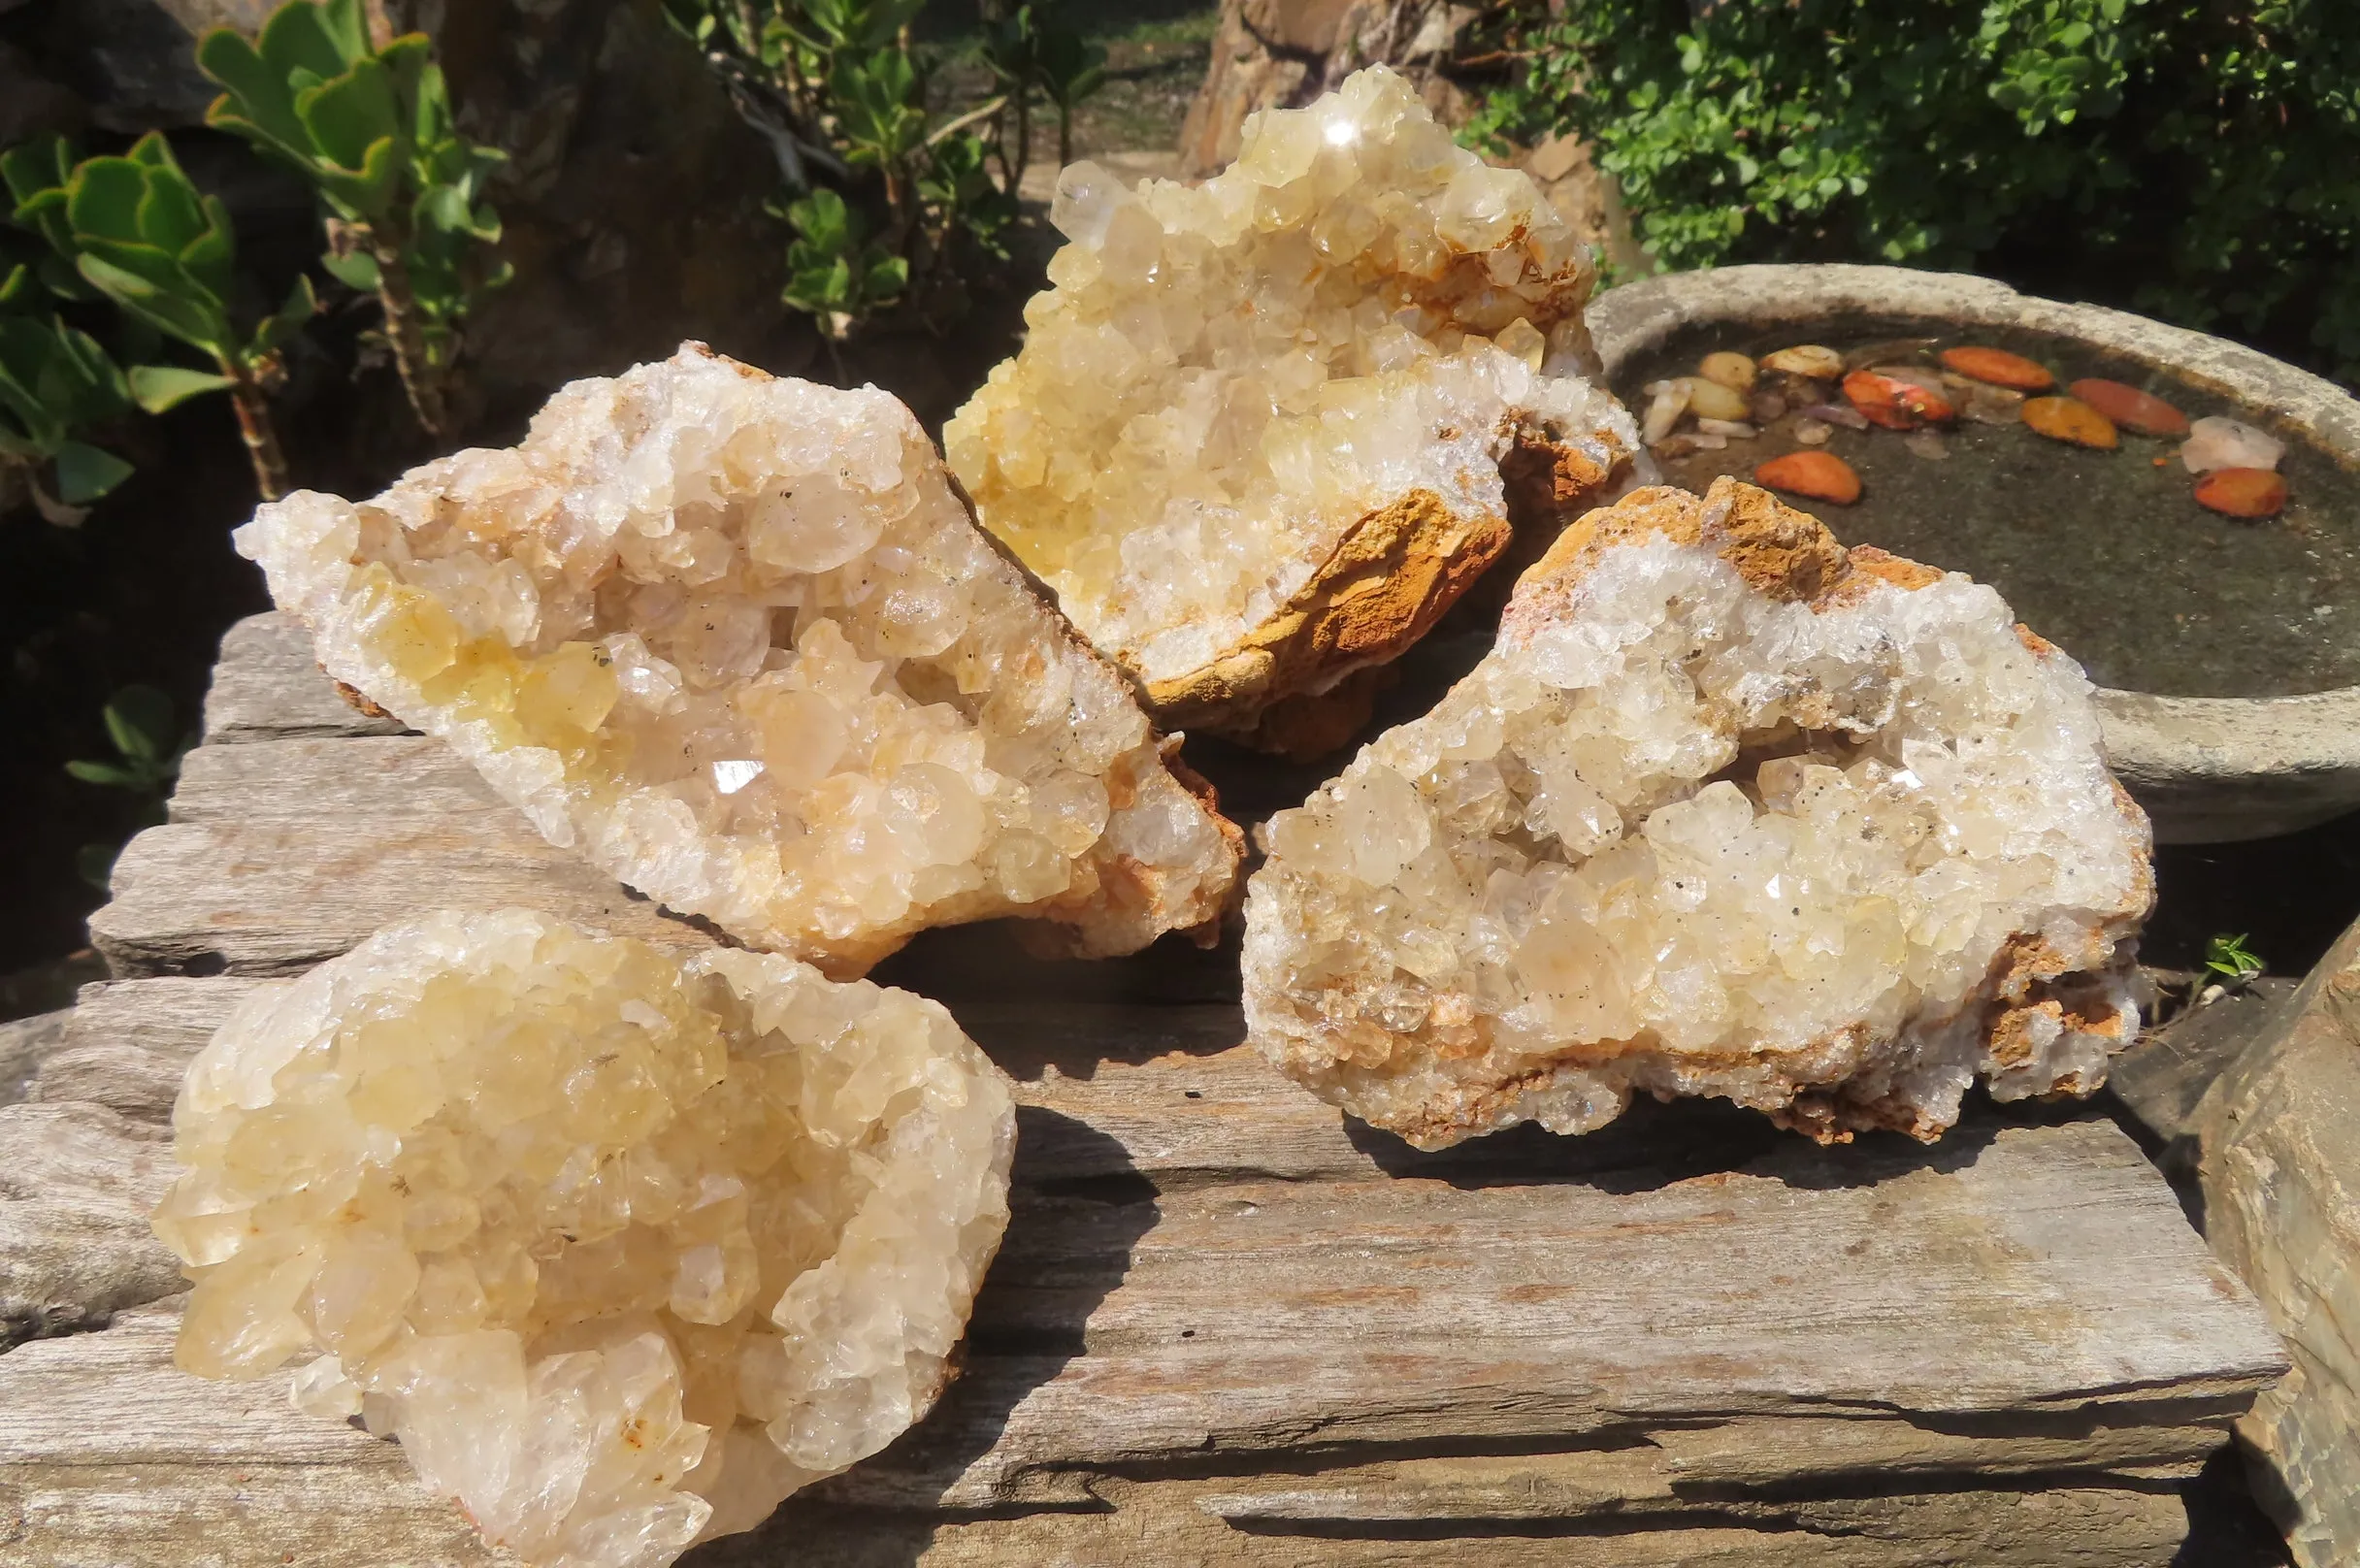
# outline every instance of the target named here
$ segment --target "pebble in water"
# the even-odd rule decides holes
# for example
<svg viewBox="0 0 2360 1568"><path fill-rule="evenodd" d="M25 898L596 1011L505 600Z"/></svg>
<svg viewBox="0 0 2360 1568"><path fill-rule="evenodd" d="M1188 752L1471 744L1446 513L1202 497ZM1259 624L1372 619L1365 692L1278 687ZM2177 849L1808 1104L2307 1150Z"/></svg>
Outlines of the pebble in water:
<svg viewBox="0 0 2360 1568"><path fill-rule="evenodd" d="M1824 421L1810 417L1802 417L1797 420L1793 428L1793 434L1796 441L1806 446L1820 446L1828 442L1832 436L1832 427Z"/></svg>
<svg viewBox="0 0 2360 1568"><path fill-rule="evenodd" d="M1823 403L1807 406L1800 409L1800 417L1855 430L1866 430L1872 427L1869 418L1850 404L1833 404Z"/></svg>
<svg viewBox="0 0 2360 1568"><path fill-rule="evenodd" d="M2055 377L2047 368L2023 356L1991 347L1967 345L1944 349L1939 357L1947 368L1979 382L2024 392L2042 392L2055 385Z"/></svg>
<svg viewBox="0 0 2360 1568"><path fill-rule="evenodd" d="M1802 451L1784 455L1759 465L1754 472L1755 481L1768 488L1838 505L1850 505L1859 500L1863 486L1855 471L1842 459L1824 451Z"/></svg>
<svg viewBox="0 0 2360 1568"><path fill-rule="evenodd" d="M1752 404L1746 395L1718 381L1700 377L1686 378L1689 400L1689 409L1699 417L1729 421L1739 421L1749 418Z"/></svg>
<svg viewBox="0 0 2360 1568"><path fill-rule="evenodd" d="M2026 393L1979 382L1967 377L1953 375L1946 377L1946 382L1959 393L1962 417L1971 422L1994 425L2019 424Z"/></svg>
<svg viewBox="0 0 2360 1568"><path fill-rule="evenodd" d="M2271 470L2252 468L2223 468L2207 473L2194 487L2197 503L2216 512L2245 519L2261 519L2277 515L2285 506L2288 492L2283 476Z"/></svg>
<svg viewBox="0 0 2360 1568"><path fill-rule="evenodd" d="M2099 411L2114 424L2140 434L2168 438L2188 435L2191 423L2181 411L2160 398L2118 381L2093 377L2075 380L2068 389L2071 395Z"/></svg>
<svg viewBox="0 0 2360 1568"><path fill-rule="evenodd" d="M1702 378L1742 394L1748 394L1753 390L1757 376L1757 366L1751 357L1732 351L1721 351L1705 355L1699 365L1698 374Z"/></svg>
<svg viewBox="0 0 2360 1568"><path fill-rule="evenodd" d="M1690 383L1683 378L1652 384L1646 389L1651 399L1641 425L1641 440L1651 447L1668 438L1688 409L1690 399Z"/></svg>
<svg viewBox="0 0 2360 1568"><path fill-rule="evenodd" d="M1831 381L1841 378L1845 369L1843 356L1831 348L1815 344L1804 344L1783 349L1766 356L1760 363L1762 369L1816 380Z"/></svg>
<svg viewBox="0 0 2360 1568"><path fill-rule="evenodd" d="M1908 431L1928 423L1949 423L1956 417L1955 407L1936 389L1869 370L1856 370L1846 376L1842 389L1850 402L1865 419L1889 429Z"/></svg>
<svg viewBox="0 0 2360 1568"><path fill-rule="evenodd" d="M2283 455L2285 444L2254 426L2219 415L2193 420L2188 439L2180 449L2180 461L2189 472L2197 474L2229 468L2275 470Z"/></svg>
<svg viewBox="0 0 2360 1568"><path fill-rule="evenodd" d="M2119 442L2114 426L2103 413L2072 397L2052 396L2028 400L2021 408L2022 422L2039 434L2052 440L2097 449L2114 449Z"/></svg>

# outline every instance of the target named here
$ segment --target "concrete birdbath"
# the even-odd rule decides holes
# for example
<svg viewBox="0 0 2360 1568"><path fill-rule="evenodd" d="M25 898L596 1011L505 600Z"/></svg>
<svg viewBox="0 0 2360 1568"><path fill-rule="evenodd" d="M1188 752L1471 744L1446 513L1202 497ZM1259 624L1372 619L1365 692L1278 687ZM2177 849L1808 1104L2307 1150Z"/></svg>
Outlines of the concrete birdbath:
<svg viewBox="0 0 2360 1568"><path fill-rule="evenodd" d="M1645 279L1601 294L1589 312L1609 383L1637 414L1649 407L1648 385L1696 374L1701 355L1726 349L1757 358L1796 344L1821 344L1863 363L1901 360L1939 372L1941 348L1971 345L2013 351L2054 371L2060 395L2079 377L2103 377L2152 394L2191 417L2223 416L2261 429L2283 444L2284 509L2252 521L2199 506L2177 439L2142 435L2126 425L2108 450L2044 439L2025 424L1960 421L1939 433L1806 427L1794 408L1717 446L1675 439L1658 461L1667 481L1701 490L1719 473L1750 477L1762 462L1806 449L1840 457L1860 477L1861 497L1850 506L1803 501L1848 542L1870 543L1994 584L2027 624L2076 656L2098 685L2110 761L2168 842L2223 842L2293 832L2360 806L2360 402L2331 383L2244 346L2112 310L2033 299L1990 279L1876 266L1742 266Z"/></svg>

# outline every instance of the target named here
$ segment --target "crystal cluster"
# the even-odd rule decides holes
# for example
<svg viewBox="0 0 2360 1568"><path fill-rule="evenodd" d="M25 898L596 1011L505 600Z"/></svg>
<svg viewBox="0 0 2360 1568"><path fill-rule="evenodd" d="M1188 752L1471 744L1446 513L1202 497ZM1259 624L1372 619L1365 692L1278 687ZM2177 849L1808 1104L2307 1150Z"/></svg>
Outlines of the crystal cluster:
<svg viewBox="0 0 2360 1568"><path fill-rule="evenodd" d="M692 958L513 912L430 916L245 1002L193 1062L174 1117L181 1175L153 1223L197 1282L178 1340L178 1364L209 1378L250 1378L301 1356L294 1396L304 1409L395 1434L427 1486L457 1499L488 1538L532 1562L580 1568L659 1568L699 1538L752 1527L792 1490L878 1450L930 1408L1005 1222L1014 1113L1008 1084L938 1005L866 982L837 984L784 957L714 949Z"/></svg>
<svg viewBox="0 0 2360 1568"><path fill-rule="evenodd" d="M1578 521L1519 584L1494 649L1429 715L1386 733L1301 807L1273 817L1248 900L1244 996L1251 1034L1274 1062L1350 1112L1430 1149L1522 1120L1577 1132L1611 1121L1636 1092L1727 1096L1824 1141L1875 1127L1937 1137L1979 1073L1998 1098L2092 1091L2136 1029L2132 938L2152 898L2147 821L2106 769L2089 685L2070 659L2017 626L1992 589L1860 547L1846 552L1816 520L1725 478L1706 496L1645 488Z"/></svg>
<svg viewBox="0 0 2360 1568"><path fill-rule="evenodd" d="M264 567L276 601L310 626L324 669L413 726L445 739L549 837L665 903L836 974L857 973L924 927L1007 914L1059 920L1080 954L1122 953L1216 918L1235 874L1238 836L1164 759L1163 746L1127 688L975 528L917 420L890 395L773 378L690 343L672 359L561 390L514 450L466 450L414 471L371 503L303 492L260 510L236 542Z"/></svg>
<svg viewBox="0 0 2360 1568"><path fill-rule="evenodd" d="M1290 748L1281 704L1309 704L1408 647L1507 545L1520 492L1548 517L1598 494L1637 448L1636 429L1622 408L1581 377L1595 365L1582 315L1595 278L1585 248L1524 173L1489 167L1454 143L1403 78L1375 67L1301 111L1266 111L1249 121L1237 163L1201 186L1147 180L1134 193L1087 162L1065 172L1051 216L1069 241L1049 266L1053 289L1029 305L1027 343L946 427L945 449L986 525L1053 588L1080 631L1139 677L1158 715Z"/></svg>

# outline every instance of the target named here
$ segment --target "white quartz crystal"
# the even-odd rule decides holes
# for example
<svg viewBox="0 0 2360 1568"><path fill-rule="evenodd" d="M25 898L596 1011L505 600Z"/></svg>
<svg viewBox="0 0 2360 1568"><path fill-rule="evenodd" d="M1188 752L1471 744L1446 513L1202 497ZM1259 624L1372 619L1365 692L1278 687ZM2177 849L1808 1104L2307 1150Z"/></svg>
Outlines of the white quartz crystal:
<svg viewBox="0 0 2360 1568"><path fill-rule="evenodd" d="M2151 900L2147 823L2106 769L2089 684L2074 662L2017 626L1992 589L1863 548L1845 552L1816 520L1725 478L1705 498L1646 488L1577 522L1517 587L1495 649L1426 716L1386 733L1300 808L1274 816L1248 901L1244 997L1251 1035L1277 1064L1354 1114L1430 1148L1524 1120L1582 1132L1615 1118L1634 1093L1722 1095L1825 1141L1886 1127L1931 1140L1951 1124L1979 1073L1998 1098L2093 1091L2135 1029L2133 936Z"/></svg>
<svg viewBox="0 0 2360 1568"><path fill-rule="evenodd" d="M926 1412L948 1378L948 1358L1004 1226L1014 1111L1008 1083L937 1004L865 982L835 984L795 960L730 949L679 954L511 911L425 917L245 1001L193 1062L175 1111L176 1154L186 1170L156 1211L153 1226L196 1279L176 1350L184 1370L241 1380L305 1356L292 1392L301 1409L395 1434L427 1487L456 1499L485 1535L529 1562L577 1568L659 1568L701 1537L752 1527L793 1490L876 1451Z"/></svg>
<svg viewBox="0 0 2360 1568"><path fill-rule="evenodd" d="M1490 167L1456 144L1401 76L1372 67L1302 110L1268 110L1248 120L1236 164L1200 186L1150 180L1134 192L1088 162L1065 171L1051 216L1069 241L1049 266L1052 289L1029 304L1027 343L945 428L946 453L989 527L1050 585L1084 635L1141 677L1153 707L1180 722L1250 735L1273 702L1323 692L1412 643L1509 541L1507 465L1551 508L1595 494L1637 448L1637 430L1619 406L1581 377L1596 366L1582 318L1595 277L1586 249L1525 174Z"/></svg>
<svg viewBox="0 0 2360 1568"><path fill-rule="evenodd" d="M927 926L1016 913L1065 922L1080 954L1135 951L1164 931L1215 921L1234 875L1238 836L1173 770L1120 674L1093 654L972 522L915 417L888 394L774 378L691 343L670 360L563 388L513 450L466 450L416 470L362 505L308 491L264 507L235 539L265 570L275 599L313 632L322 667L410 724L445 739L549 837L676 910L705 916L744 941L855 974Z"/></svg>

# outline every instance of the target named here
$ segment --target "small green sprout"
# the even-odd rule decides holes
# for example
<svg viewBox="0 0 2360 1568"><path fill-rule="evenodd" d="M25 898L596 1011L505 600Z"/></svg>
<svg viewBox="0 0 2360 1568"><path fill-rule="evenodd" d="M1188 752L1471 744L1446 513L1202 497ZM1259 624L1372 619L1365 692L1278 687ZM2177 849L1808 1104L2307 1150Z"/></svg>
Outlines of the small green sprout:
<svg viewBox="0 0 2360 1568"><path fill-rule="evenodd" d="M2205 974L2211 981L2232 991L2242 989L2264 972L2265 962L2246 947L2247 933L2216 934L2210 939L2206 950Z"/></svg>

